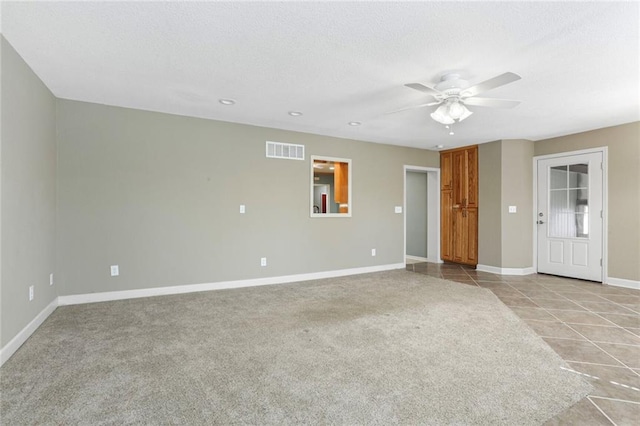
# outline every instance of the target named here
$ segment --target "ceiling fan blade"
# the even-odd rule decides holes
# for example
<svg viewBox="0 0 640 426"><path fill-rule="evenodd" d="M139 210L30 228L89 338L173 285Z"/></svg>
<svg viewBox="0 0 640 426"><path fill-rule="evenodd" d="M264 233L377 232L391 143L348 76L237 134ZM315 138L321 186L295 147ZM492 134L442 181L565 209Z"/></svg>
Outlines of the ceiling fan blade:
<svg viewBox="0 0 640 426"><path fill-rule="evenodd" d="M511 72L505 73L465 89L461 92L461 96L464 97L476 96L477 95L500 86L505 85L518 80L522 78L518 75Z"/></svg>
<svg viewBox="0 0 640 426"><path fill-rule="evenodd" d="M427 103L414 106L411 106L387 112L384 114L391 114L404 111L407 110L420 108L424 107L437 105L441 103L441 101L437 101L435 102Z"/></svg>
<svg viewBox="0 0 640 426"><path fill-rule="evenodd" d="M505 108L512 108L520 104L522 101L499 99L485 98L473 97L465 98L460 101L467 105L486 107Z"/></svg>
<svg viewBox="0 0 640 426"><path fill-rule="evenodd" d="M405 86L431 95L441 95L443 94L439 91L433 88L424 85L419 83L412 83L408 84L405 84Z"/></svg>

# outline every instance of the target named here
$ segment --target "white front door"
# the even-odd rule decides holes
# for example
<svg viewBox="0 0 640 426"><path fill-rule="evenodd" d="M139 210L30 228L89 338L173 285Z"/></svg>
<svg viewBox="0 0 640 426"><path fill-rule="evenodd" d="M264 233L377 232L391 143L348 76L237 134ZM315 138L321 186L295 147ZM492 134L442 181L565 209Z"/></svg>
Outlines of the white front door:
<svg viewBox="0 0 640 426"><path fill-rule="evenodd" d="M538 272L602 282L603 220L603 187L602 152L555 157L537 160L537 248L537 264Z"/></svg>

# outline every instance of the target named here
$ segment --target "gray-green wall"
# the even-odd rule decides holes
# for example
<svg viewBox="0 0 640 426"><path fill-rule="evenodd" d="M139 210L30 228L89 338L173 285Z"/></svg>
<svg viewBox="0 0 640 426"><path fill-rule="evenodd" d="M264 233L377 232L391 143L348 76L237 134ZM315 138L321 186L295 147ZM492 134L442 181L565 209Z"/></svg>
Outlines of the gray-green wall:
<svg viewBox="0 0 640 426"><path fill-rule="evenodd" d="M61 294L67 295L246 279L403 263L403 216L394 213L394 207L403 203L404 165L437 166L439 159L435 152L236 124L64 100L58 100L58 272ZM310 177L309 155L322 155L352 159L353 198L351 218L309 218ZM306 145L305 161L265 159L265 140ZM109 277L109 265L119 264L121 276ZM268 257L268 267L260 267L260 257ZM246 204L246 215L238 214L240 204ZM371 257L371 248L377 248L377 257Z"/></svg>
<svg viewBox="0 0 640 426"><path fill-rule="evenodd" d="M478 192L479 205L478 216L478 264L487 266L502 267L501 208L502 199L501 195L502 181L502 145L501 140L478 145Z"/></svg>
<svg viewBox="0 0 640 426"><path fill-rule="evenodd" d="M479 199L480 203L479 216L479 264L492 267L521 269L533 267L533 232L532 228L533 214L533 142L526 140L501 140L479 145ZM516 213L509 213L509 206L516 206Z"/></svg>
<svg viewBox="0 0 640 426"><path fill-rule="evenodd" d="M616 278L640 281L640 122L632 123L534 142L534 154L537 156L607 146L608 152L608 276Z"/></svg>
<svg viewBox="0 0 640 426"><path fill-rule="evenodd" d="M527 268L533 266L533 162L534 142L526 140L502 140L501 196L502 268ZM516 206L516 213L509 213L508 206Z"/></svg>
<svg viewBox="0 0 640 426"><path fill-rule="evenodd" d="M49 274L55 271L56 161L56 99L6 40L0 36L1 50L1 140L0 155L1 161L1 220L0 255L1 344L2 348L56 298L56 286L49 286ZM33 284L35 299L29 303L28 289Z"/></svg>

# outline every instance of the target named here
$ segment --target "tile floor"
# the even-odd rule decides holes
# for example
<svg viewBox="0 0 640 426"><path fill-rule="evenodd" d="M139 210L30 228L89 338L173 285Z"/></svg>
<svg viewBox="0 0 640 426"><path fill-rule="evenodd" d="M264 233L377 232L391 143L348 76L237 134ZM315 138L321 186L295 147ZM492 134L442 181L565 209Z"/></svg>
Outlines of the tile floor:
<svg viewBox="0 0 640 426"><path fill-rule="evenodd" d="M407 270L470 285L489 289L519 316L559 354L576 374L580 374L594 385L593 393L547 423L547 425L640 425L640 290L608 286L586 281L539 274L523 276L504 276L482 272L457 264L407 263Z"/></svg>

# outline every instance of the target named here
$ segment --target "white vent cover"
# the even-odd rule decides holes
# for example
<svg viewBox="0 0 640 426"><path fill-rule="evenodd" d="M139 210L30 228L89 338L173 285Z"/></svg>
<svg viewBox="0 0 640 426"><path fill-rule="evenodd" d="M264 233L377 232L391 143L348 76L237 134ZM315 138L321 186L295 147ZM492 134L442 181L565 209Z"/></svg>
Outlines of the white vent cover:
<svg viewBox="0 0 640 426"><path fill-rule="evenodd" d="M271 158L291 159L296 160L304 160L304 145L300 145L284 143L278 142L266 141L266 157Z"/></svg>

